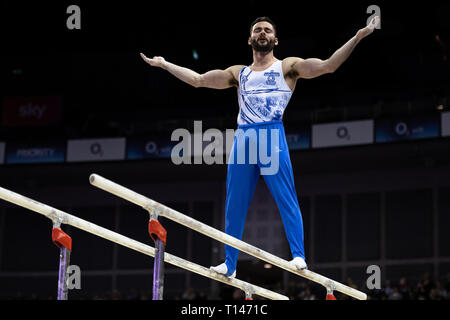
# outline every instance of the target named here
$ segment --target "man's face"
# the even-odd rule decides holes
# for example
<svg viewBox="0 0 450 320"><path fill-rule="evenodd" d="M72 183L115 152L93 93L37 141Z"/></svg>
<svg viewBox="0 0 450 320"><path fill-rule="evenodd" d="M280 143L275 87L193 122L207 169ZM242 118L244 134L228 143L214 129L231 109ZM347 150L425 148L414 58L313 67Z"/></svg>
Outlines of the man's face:
<svg viewBox="0 0 450 320"><path fill-rule="evenodd" d="M251 30L251 34L248 40L248 44L252 46L253 50L260 52L267 52L272 51L275 45L278 45L278 40L275 36L274 28L270 23L265 21L262 21L255 24Z"/></svg>

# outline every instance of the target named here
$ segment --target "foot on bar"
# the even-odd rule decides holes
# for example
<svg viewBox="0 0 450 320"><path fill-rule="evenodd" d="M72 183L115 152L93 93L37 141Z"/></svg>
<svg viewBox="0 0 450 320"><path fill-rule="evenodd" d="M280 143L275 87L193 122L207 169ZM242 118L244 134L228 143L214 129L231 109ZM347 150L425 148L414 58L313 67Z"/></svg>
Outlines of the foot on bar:
<svg viewBox="0 0 450 320"><path fill-rule="evenodd" d="M230 275L228 275L228 268L226 264L224 263L223 263L219 265L214 267L215 266L211 266L210 269L220 274L222 274L228 277L229 278L235 278L236 274L236 271L235 271Z"/></svg>
<svg viewBox="0 0 450 320"><path fill-rule="evenodd" d="M304 259L300 257L295 257L294 259L289 262L294 265L298 270L302 270L307 269L307 265Z"/></svg>

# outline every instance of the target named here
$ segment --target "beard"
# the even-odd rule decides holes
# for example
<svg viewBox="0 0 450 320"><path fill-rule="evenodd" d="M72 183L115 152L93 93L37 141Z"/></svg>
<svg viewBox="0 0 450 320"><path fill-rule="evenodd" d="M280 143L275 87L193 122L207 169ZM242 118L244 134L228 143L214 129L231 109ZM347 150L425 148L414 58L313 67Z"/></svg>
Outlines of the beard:
<svg viewBox="0 0 450 320"><path fill-rule="evenodd" d="M275 45L275 41L276 40L272 39L263 38L266 39L266 40L265 44L262 44L257 41L261 39L252 39L251 42L252 49L258 52L267 52L272 51Z"/></svg>

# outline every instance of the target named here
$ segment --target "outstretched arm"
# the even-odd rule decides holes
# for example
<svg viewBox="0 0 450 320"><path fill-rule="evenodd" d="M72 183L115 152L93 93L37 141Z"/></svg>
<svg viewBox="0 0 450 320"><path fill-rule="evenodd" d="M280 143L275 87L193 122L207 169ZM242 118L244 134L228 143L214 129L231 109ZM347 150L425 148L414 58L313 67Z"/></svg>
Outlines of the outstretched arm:
<svg viewBox="0 0 450 320"><path fill-rule="evenodd" d="M215 70L209 71L203 74L200 74L190 69L176 65L167 61L162 57L155 57L152 59L147 58L144 54L140 53L141 57L150 65L164 69L179 79L197 88L200 87L204 87L218 89L224 89L239 85L238 84L237 77L242 66L233 66L223 70Z"/></svg>
<svg viewBox="0 0 450 320"><path fill-rule="evenodd" d="M291 73L295 75L296 79L300 78L311 79L327 73L331 73L337 70L350 55L358 43L365 37L372 33L381 20L377 15L370 21L369 25L359 30L354 37L353 37L333 54L329 59L325 60L314 58L305 59L297 58L288 58L287 65L289 69L288 69L287 73Z"/></svg>

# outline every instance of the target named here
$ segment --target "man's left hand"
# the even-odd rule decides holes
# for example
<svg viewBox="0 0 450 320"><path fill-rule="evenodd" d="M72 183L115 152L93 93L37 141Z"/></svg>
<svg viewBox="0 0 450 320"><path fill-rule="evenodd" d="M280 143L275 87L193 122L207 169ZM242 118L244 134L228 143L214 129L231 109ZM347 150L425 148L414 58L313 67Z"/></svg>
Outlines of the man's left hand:
<svg viewBox="0 0 450 320"><path fill-rule="evenodd" d="M367 26L359 30L356 35L357 39L360 40L372 33L376 27L377 27L380 22L380 18L379 16L375 16L370 22Z"/></svg>

